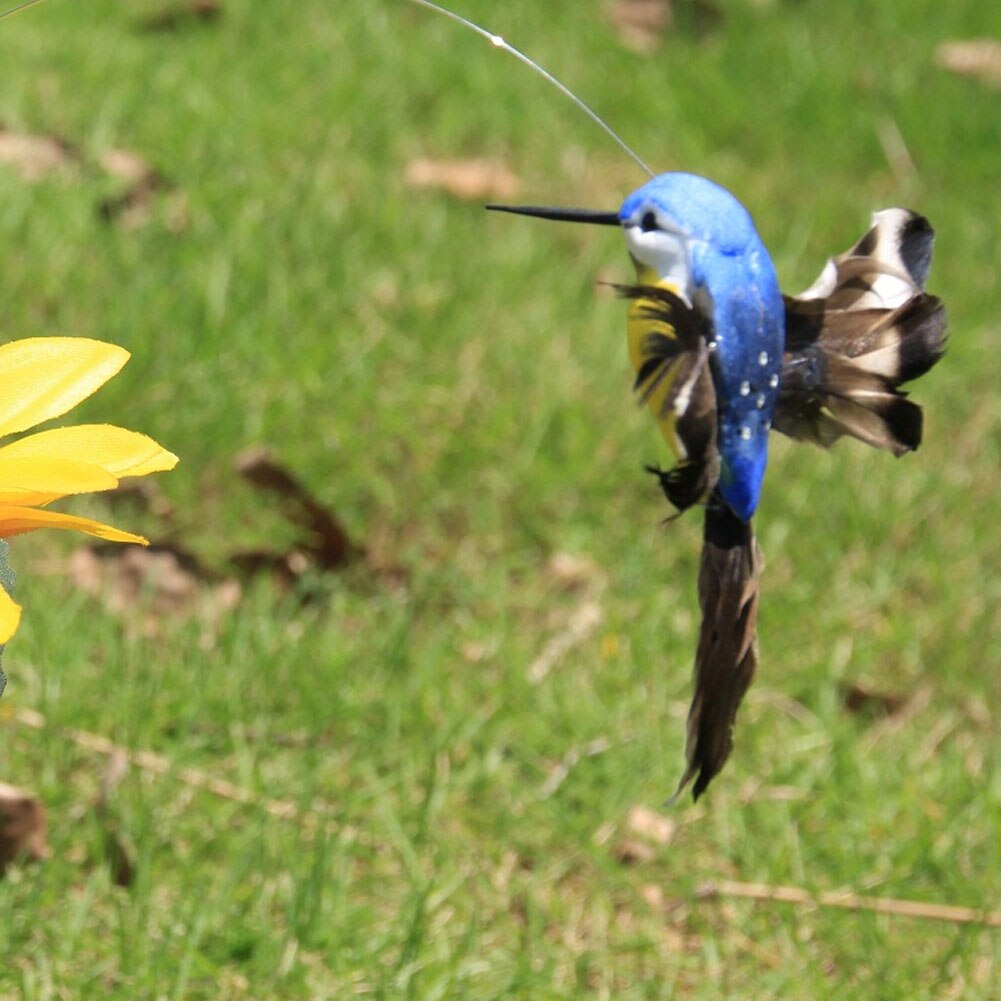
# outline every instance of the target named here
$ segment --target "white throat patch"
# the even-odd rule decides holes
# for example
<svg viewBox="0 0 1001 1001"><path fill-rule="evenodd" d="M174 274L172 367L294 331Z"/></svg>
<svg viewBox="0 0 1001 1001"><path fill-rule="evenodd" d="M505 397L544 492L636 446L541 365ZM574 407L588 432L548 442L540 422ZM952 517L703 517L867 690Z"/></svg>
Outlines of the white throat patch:
<svg viewBox="0 0 1001 1001"><path fill-rule="evenodd" d="M684 235L660 229L646 231L636 224L623 227L628 250L636 260L655 271L659 279L672 283L691 304L693 296L692 276L688 240Z"/></svg>

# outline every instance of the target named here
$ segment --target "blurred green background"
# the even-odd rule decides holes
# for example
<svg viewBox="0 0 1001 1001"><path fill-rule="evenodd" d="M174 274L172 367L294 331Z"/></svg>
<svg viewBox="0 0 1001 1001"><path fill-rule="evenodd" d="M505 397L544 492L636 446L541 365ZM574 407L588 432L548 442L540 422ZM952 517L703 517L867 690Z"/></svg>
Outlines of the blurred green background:
<svg viewBox="0 0 1001 1001"><path fill-rule="evenodd" d="M698 806L663 807L680 773L697 613L698 516L663 526L666 506L642 464L667 459L652 424L631 399L622 306L597 284L631 277L618 234L486 215L479 204L492 198L612 208L645 179L634 164L556 91L475 36L403 0L184 3L51 0L0 23L0 129L60 141L65 153L29 179L23 158L0 164L1 335L78 334L115 341L135 352L127 370L73 416L144 429L183 457L150 505L94 500L73 506L186 548L217 576L188 595L188 614L164 613L150 582L123 611L80 587L75 539L15 539L25 622L3 658L10 684L0 706L0 779L37 790L49 811L51 858L11 869L0 885L0 996L16 998L994 998L1001 968L996 928L697 896L705 880L730 879L991 908L1001 896L1001 750L997 717L1001 653L999 226L1001 219L1001 90L988 79L946 71L936 54L944 41L1001 36L1001 8L978 2L676 1L673 21L650 45L622 42L621 7L605 0L454 2L531 54L595 107L654 168L700 171L732 189L750 209L790 292L863 233L872 210L899 204L925 212L939 233L930 289L948 302L952 335L948 356L913 392L926 409L926 444L899 462L848 441L829 453L775 441L757 527L766 557L759 678L739 716L735 756ZM289 546L295 533L280 503L249 488L233 469L234 455L265 444L345 525L363 555L340 573L308 572L289 588L262 574L243 582L239 603L220 598L234 549ZM411 183L416 163L476 159L495 173L468 197ZM71 739L72 727L161 755L169 774L134 767L112 783L105 756ZM196 768L250 793L246 804L193 787L182 769ZM107 165L113 149L139 157L148 191ZM116 852L130 859L130 886L114 885ZM298 820L267 812L268 798L295 803ZM483 168L464 166L459 177L477 187ZM44 714L44 729L25 727L25 710Z"/></svg>

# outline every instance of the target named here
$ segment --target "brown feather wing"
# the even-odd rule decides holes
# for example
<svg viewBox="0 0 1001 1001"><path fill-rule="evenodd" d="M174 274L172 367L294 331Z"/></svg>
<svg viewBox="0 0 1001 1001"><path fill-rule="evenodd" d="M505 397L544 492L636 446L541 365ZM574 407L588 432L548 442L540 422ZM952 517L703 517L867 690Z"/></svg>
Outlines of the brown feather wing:
<svg viewBox="0 0 1001 1001"><path fill-rule="evenodd" d="M679 456L678 464L669 470L647 467L657 477L667 499L679 512L707 499L719 478L720 462L717 445L717 397L711 369L705 323L701 316L671 289L661 285L615 286L619 295L636 301L630 312L630 338L637 341L635 391L641 403L652 405L657 422Z"/></svg>
<svg viewBox="0 0 1001 1001"><path fill-rule="evenodd" d="M893 209L874 214L872 227L852 249L829 261L816 283L799 296L786 297L786 346L774 427L788 436L828 447L845 434L899 455L920 445L922 434L922 412L898 387L928 371L945 352L946 315L941 300L923 291L931 261L934 233L925 218L907 210Z"/></svg>

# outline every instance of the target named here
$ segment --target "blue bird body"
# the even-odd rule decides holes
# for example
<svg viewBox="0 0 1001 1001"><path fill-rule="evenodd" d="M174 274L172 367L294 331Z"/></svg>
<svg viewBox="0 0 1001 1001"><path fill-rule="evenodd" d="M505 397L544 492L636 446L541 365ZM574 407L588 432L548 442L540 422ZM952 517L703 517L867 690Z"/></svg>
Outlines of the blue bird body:
<svg viewBox="0 0 1001 1001"><path fill-rule="evenodd" d="M717 409L717 445L720 462L718 486L725 502L741 521L749 521L757 506L767 461L768 439L777 399L784 346L784 304L774 267L746 209L732 194L708 179L688 173L664 173L649 181L626 199L618 213L641 284L667 288L698 313L704 324ZM642 353L639 344L649 326L649 313L639 300L633 307L632 354L638 372ZM678 455L679 449L674 424L678 414L660 411L657 415L666 439Z"/></svg>
<svg viewBox="0 0 1001 1001"><path fill-rule="evenodd" d="M703 544L698 577L698 598L702 616L695 662L695 690L687 721L686 764L675 798L690 781L696 800L730 757L735 715L757 669L756 627L763 561L752 526L765 474L770 430L827 447L845 435L899 456L919 446L922 435L922 410L899 388L934 366L945 349L946 321L942 302L924 291L935 236L929 222L914 211L890 208L874 214L870 229L850 250L829 260L817 281L799 296L783 296L769 255L746 209L731 193L701 176L677 171L656 176L602 119L549 73L501 37L429 0L414 0L458 22L520 59L572 100L601 127L653 178L626 198L618 212L538 206L488 205L492 209L543 219L621 227L636 271L636 284L617 287L630 304L626 334L639 400L648 405L678 463L671 469L652 468L668 501L679 511L704 504Z"/></svg>
<svg viewBox="0 0 1001 1001"><path fill-rule="evenodd" d="M813 286L799 296L782 297L772 262L747 211L731 193L705 178L687 173L667 173L655 177L626 198L618 212L531 206L488 206L538 218L621 227L636 271L636 284L617 287L630 301L626 335L639 398L650 409L677 462L670 470L650 467L669 502L678 510L704 505L703 544L698 577L698 597L702 615L695 664L695 692L687 721L686 766L675 796L691 781L697 799L730 756L735 715L757 669L756 627L763 562L752 525L764 478L770 430L826 447L844 435L900 455L921 443L922 411L897 387L923 374L941 357L945 342L945 312L939 300L924 293L934 234L926 219L913 212L893 208L874 214L870 230L848 251L830 260Z"/></svg>

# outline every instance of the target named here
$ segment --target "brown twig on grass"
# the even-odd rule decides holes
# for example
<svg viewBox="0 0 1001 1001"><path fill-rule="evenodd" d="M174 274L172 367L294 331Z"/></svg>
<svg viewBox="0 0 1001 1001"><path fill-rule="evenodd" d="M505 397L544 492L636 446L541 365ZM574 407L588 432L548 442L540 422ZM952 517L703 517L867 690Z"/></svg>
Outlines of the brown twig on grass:
<svg viewBox="0 0 1001 1001"><path fill-rule="evenodd" d="M178 766L167 757L148 750L133 750L122 746L103 736L69 727L60 730L71 742L88 751L109 757L116 756L137 768L161 776L172 776L185 785L205 791L217 797L260 809L271 816L300 823L305 827L316 827L321 820L330 825L334 810L329 803L315 802L306 810L292 801L263 796L196 768ZM49 725L45 717L36 711L22 707L14 710L13 717L21 724L37 730L47 729Z"/></svg>
<svg viewBox="0 0 1001 1001"><path fill-rule="evenodd" d="M727 880L719 880L703 884L695 891L698 899L742 898L768 903L782 903L802 907L819 907L871 912L895 916L1001 928L1001 912L961 906L891 898L858 895L850 891L829 891L813 894L804 888ZM291 801L262 796L196 768L175 766L168 757L149 751L127 749L103 736L74 728L64 728L61 733L83 749L110 757L115 756L138 768L162 776L172 776L185 785L205 791L220 798L261 809L269 815L301 824L305 828L314 828L323 823L329 829L335 826L333 805L316 801L306 810ZM13 711L13 717L21 724L37 730L46 729L49 725L43 714L21 706ZM597 740L593 747L585 748L593 754L607 749Z"/></svg>
<svg viewBox="0 0 1001 1001"><path fill-rule="evenodd" d="M697 890L697 896L704 900L735 897L765 902L785 903L803 907L838 908L962 924L979 924L991 927L1001 927L1001 912L981 910L968 907L882 897L862 896L849 891L828 891L815 894L801 888L795 887L725 880L720 880L705 884Z"/></svg>

